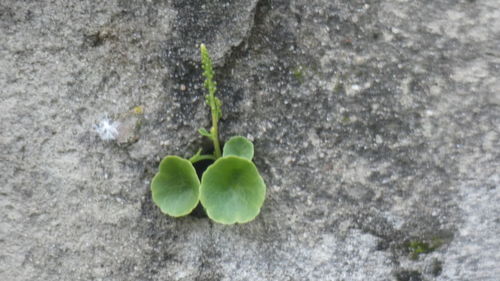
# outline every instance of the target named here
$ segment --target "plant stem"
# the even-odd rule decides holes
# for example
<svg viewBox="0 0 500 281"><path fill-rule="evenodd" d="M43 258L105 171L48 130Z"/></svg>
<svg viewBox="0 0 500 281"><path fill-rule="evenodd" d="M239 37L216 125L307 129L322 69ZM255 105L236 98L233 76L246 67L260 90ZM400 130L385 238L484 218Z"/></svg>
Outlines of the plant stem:
<svg viewBox="0 0 500 281"><path fill-rule="evenodd" d="M216 159L221 157L222 156L219 139L218 136L218 121L217 117L214 117L214 113L212 110L212 127L210 131L212 135L212 138L214 146L214 155Z"/></svg>
<svg viewBox="0 0 500 281"><path fill-rule="evenodd" d="M204 160L216 160L215 156L213 155L195 155L189 159L190 162L194 164L195 163Z"/></svg>

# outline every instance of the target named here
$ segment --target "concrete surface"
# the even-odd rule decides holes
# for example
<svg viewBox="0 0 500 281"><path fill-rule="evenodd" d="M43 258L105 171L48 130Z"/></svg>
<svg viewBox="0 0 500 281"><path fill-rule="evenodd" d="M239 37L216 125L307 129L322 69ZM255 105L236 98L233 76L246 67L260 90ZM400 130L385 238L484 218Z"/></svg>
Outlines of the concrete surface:
<svg viewBox="0 0 500 281"><path fill-rule="evenodd" d="M407 281L430 280L497 280L500 275L500 68L500 2L495 0L381 1L301 0L206 1L114 0L101 2L60 0L26 1L2 0L0 10L0 280L386 280ZM255 161L269 188L261 214L252 223L232 226L215 225L199 212L177 220L163 215L150 199L149 183L162 157L172 154L189 157L200 147L209 148L195 130L210 126L209 113L204 101L196 44L205 42L215 59L219 98L223 101L222 139L238 134L255 140ZM116 140L104 141L95 130L107 117L109 125L118 124Z"/></svg>

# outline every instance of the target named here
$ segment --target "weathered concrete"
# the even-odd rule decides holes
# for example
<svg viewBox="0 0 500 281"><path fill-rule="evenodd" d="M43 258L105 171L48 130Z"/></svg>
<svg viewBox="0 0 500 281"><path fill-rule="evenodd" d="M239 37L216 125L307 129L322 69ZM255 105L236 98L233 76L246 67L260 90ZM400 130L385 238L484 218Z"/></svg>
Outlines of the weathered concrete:
<svg viewBox="0 0 500 281"><path fill-rule="evenodd" d="M500 2L494 0L472 1L342 1L338 0L176 1L27 1L5 0L0 5L0 207L0 280L445 280L496 280L500 274L500 192ZM151 203L149 183L161 158L169 153L187 157L206 144L195 130L209 126L208 110L204 103L197 50L198 43L205 42L217 62L218 95L223 102L222 139L238 133L255 140L255 161L268 186L267 200L259 217L249 224L221 226L198 214L179 219L167 218ZM94 129L105 117L120 123L117 141L103 141ZM431 247L417 255L415 245Z"/></svg>

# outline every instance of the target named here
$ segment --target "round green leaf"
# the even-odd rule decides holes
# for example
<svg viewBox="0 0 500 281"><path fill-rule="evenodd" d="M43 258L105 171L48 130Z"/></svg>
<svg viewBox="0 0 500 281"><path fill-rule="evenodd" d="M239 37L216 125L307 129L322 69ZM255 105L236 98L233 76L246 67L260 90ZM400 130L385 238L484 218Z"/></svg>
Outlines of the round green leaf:
<svg viewBox="0 0 500 281"><path fill-rule="evenodd" d="M210 218L216 222L225 224L242 223L248 222L254 219L259 213L265 198L266 186L255 165L247 159L235 156L229 156L220 158L213 164L207 168L202 177L200 192L200 200Z"/></svg>
<svg viewBox="0 0 500 281"><path fill-rule="evenodd" d="M246 138L241 136L237 136L230 138L225 144L223 150L223 157L231 155L237 156L248 159L248 160L252 160L254 153L254 148L252 142Z"/></svg>
<svg viewBox="0 0 500 281"><path fill-rule="evenodd" d="M155 204L160 208L162 212L171 216L176 217L187 215L196 207L199 201L199 192L200 182L197 176L195 169L190 161L176 156L167 156L161 161L158 172L153 179L151 184L152 198Z"/></svg>

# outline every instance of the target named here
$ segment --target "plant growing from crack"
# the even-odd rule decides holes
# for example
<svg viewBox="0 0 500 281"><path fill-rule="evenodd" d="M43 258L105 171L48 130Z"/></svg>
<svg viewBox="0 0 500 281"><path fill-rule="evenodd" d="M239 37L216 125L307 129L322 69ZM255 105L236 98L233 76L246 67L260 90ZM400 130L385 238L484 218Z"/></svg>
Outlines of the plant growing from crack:
<svg viewBox="0 0 500 281"><path fill-rule="evenodd" d="M190 214L200 202L205 210L208 217L217 222L224 224L245 223L254 219L259 213L265 198L266 187L264 182L252 160L254 153L254 148L252 142L241 136L235 136L229 139L221 150L218 132L218 123L222 115L221 108L221 101L215 96L216 86L211 58L204 44L200 46L203 74L205 78L204 86L207 90L206 103L210 107L212 122L211 130L201 129L197 130L201 135L207 137L213 142L214 150L213 154L202 154L201 148L195 155L188 159L184 159L177 156L167 156L161 161L158 172L154 177L151 184L153 202L166 214L174 217L178 217ZM211 160L215 162L209 166L202 175L200 182L193 164L203 160Z"/></svg>

